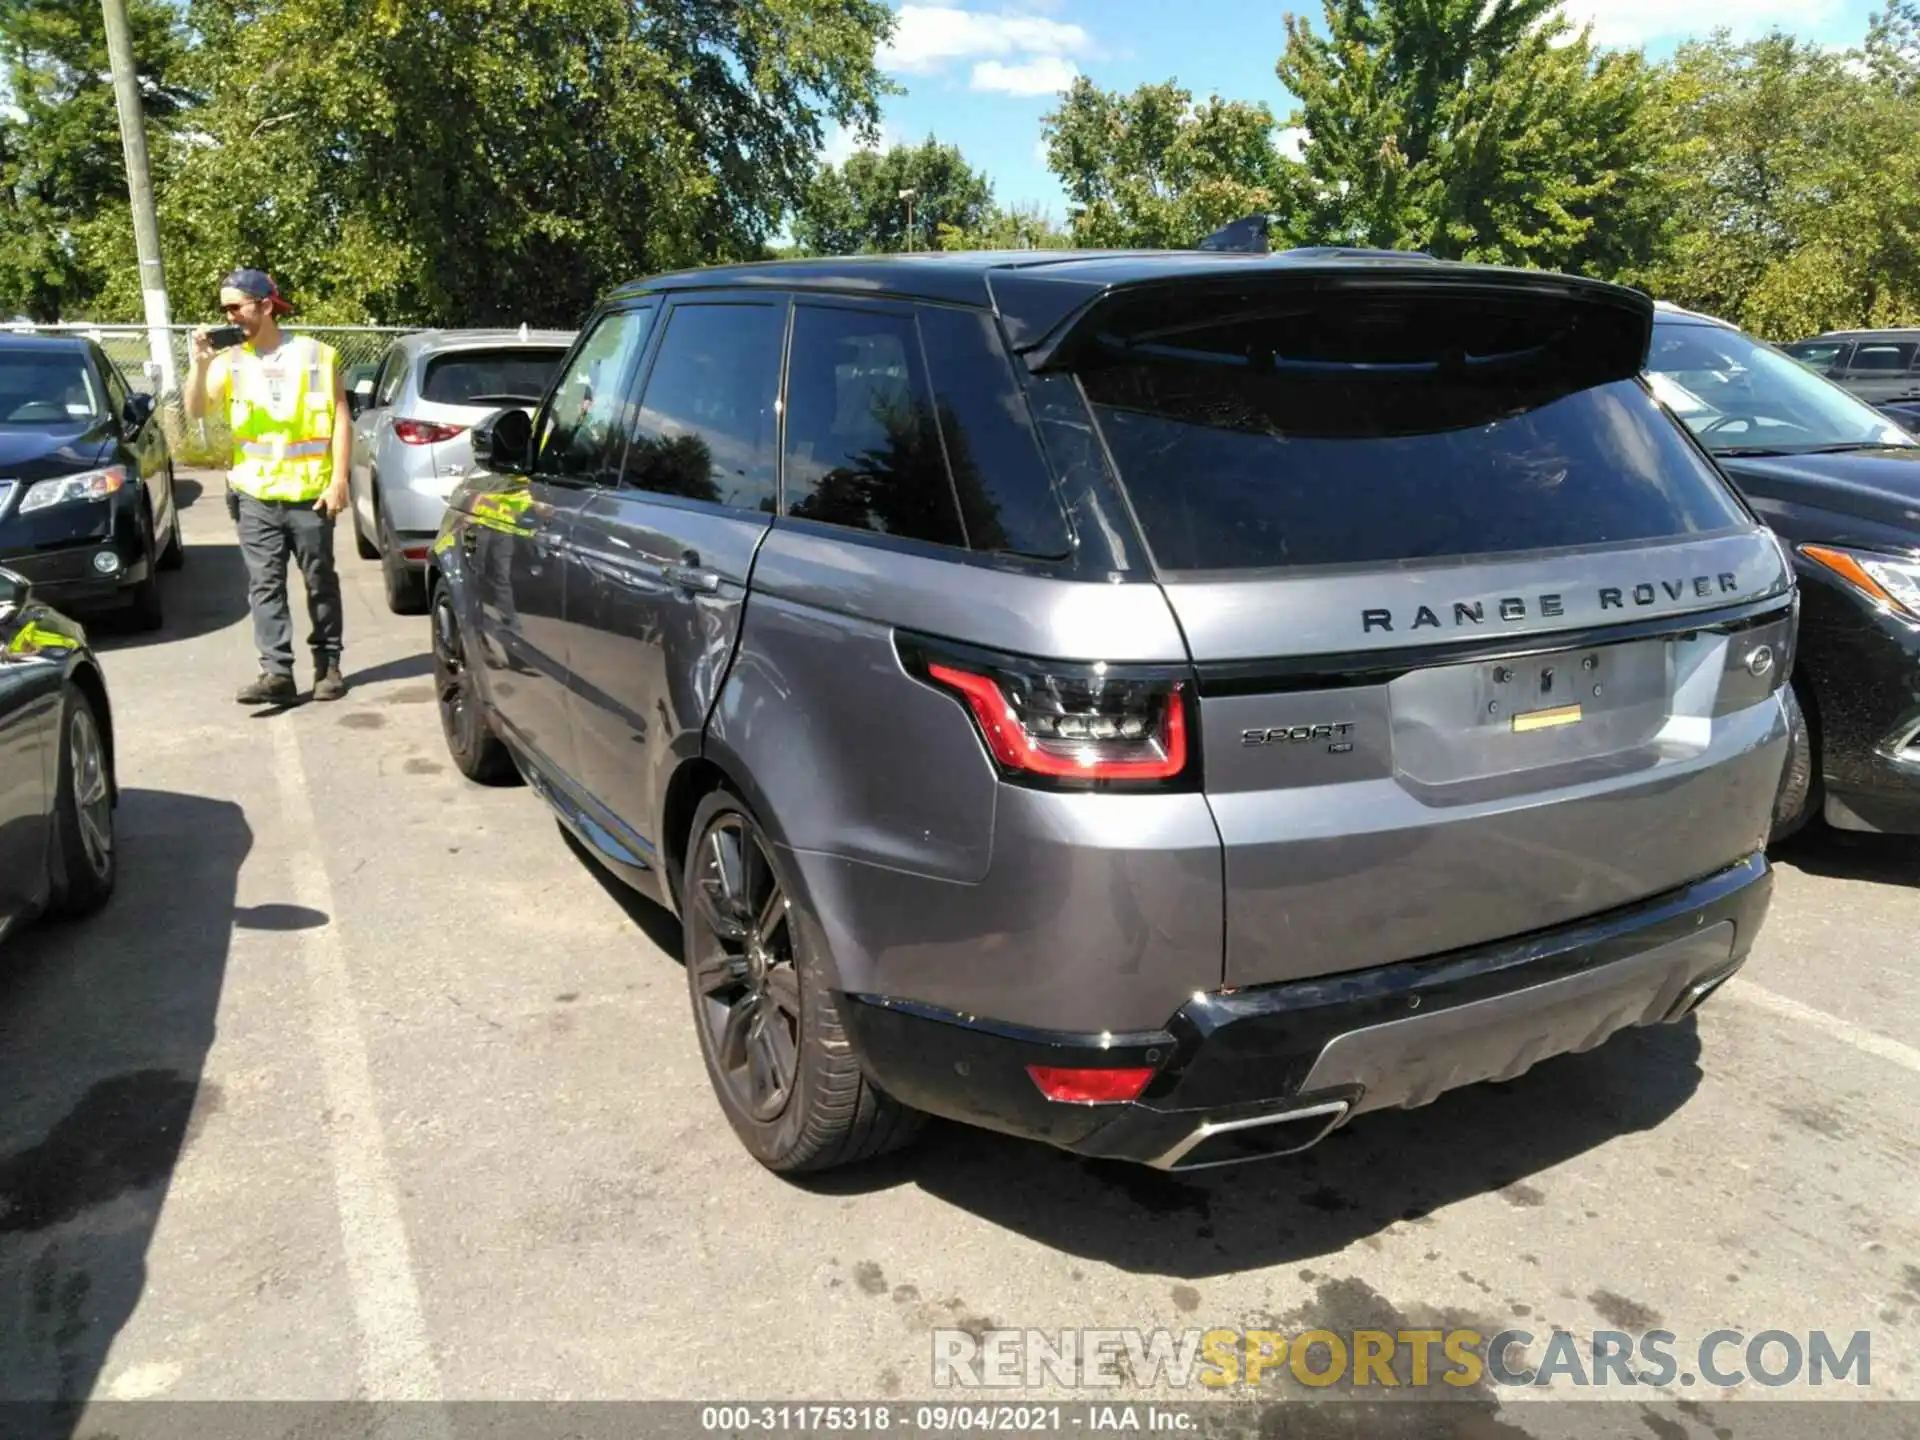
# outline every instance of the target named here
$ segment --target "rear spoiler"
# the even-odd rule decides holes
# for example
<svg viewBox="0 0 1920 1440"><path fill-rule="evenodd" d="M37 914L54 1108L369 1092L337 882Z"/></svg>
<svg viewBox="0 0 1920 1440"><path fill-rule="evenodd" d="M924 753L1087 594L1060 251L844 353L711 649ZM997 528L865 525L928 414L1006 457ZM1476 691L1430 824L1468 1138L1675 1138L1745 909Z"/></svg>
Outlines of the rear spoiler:
<svg viewBox="0 0 1920 1440"><path fill-rule="evenodd" d="M1044 269L1001 271L992 282L1011 346L1031 372L1067 370L1122 357L1136 344L1161 342L1179 330L1267 317L1283 328L1291 315L1388 317L1403 309L1408 327L1432 333L1434 366L1446 369L1529 364L1532 357L1578 371L1586 385L1631 378L1643 370L1653 334L1654 302L1640 290L1560 273L1440 261L1418 252L1373 251L1328 247L1271 254L1167 252L1164 257L1138 257L1139 275L1088 286ZM1495 315L1506 317L1510 336L1518 324L1527 342L1498 354L1475 354L1470 336Z"/></svg>

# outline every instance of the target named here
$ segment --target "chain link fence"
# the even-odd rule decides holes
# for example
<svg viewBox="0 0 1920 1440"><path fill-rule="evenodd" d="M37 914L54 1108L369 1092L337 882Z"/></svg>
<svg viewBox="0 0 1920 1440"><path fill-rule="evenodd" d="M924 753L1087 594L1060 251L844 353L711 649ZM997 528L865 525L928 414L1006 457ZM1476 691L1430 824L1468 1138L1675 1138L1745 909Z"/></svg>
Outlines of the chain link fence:
<svg viewBox="0 0 1920 1440"><path fill-rule="evenodd" d="M202 422L188 419L178 387L188 373L192 325L166 326L174 388L164 388L162 375L153 360L147 325L17 324L4 327L11 332L80 335L97 341L133 390L157 395L157 407L177 465L227 468L231 462L231 441L223 417L211 414ZM349 391L362 376L371 377L389 345L399 337L418 332L410 327L307 326L289 323L282 326L287 333L311 335L336 349Z"/></svg>

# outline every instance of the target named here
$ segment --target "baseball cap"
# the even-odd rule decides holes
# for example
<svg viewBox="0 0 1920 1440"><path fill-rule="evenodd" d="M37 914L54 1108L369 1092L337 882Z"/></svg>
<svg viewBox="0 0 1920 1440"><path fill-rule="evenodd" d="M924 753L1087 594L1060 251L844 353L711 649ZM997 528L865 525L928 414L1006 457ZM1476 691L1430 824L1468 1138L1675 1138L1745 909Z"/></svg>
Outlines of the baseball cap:
<svg viewBox="0 0 1920 1440"><path fill-rule="evenodd" d="M232 271L222 279L220 287L223 291L231 289L254 299L270 299L275 313L291 313L293 307L281 296L276 284L266 272L258 269L240 268Z"/></svg>

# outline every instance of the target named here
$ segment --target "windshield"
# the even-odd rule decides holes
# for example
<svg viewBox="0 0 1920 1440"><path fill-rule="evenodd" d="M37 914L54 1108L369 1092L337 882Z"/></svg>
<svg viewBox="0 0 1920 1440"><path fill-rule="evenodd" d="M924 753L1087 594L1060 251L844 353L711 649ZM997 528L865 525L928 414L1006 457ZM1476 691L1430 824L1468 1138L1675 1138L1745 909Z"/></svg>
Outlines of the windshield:
<svg viewBox="0 0 1920 1440"><path fill-rule="evenodd" d="M1655 393L1713 452L1801 454L1835 448L1914 445L1918 443L1882 414L1784 354L1740 332L1692 323L1659 323L1648 357L1648 380Z"/></svg>
<svg viewBox="0 0 1920 1440"><path fill-rule="evenodd" d="M24 427L68 426L95 421L104 411L103 400L88 366L78 352L37 350L32 352L0 352L0 424Z"/></svg>

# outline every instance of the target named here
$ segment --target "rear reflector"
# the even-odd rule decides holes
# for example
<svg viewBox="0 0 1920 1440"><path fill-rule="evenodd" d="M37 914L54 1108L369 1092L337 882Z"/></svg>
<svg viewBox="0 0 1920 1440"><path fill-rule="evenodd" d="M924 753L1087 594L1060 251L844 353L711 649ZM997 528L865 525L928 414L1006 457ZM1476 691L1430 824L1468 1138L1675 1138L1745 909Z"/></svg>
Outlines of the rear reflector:
<svg viewBox="0 0 1920 1440"><path fill-rule="evenodd" d="M1155 1073L1153 1067L1131 1068L1098 1067L1092 1068L1034 1066L1026 1067L1036 1084L1049 1100L1070 1103L1121 1103L1136 1099Z"/></svg>
<svg viewBox="0 0 1920 1440"><path fill-rule="evenodd" d="M404 558L410 561L423 561L428 557L429 547L423 546L404 547L401 552Z"/></svg>

